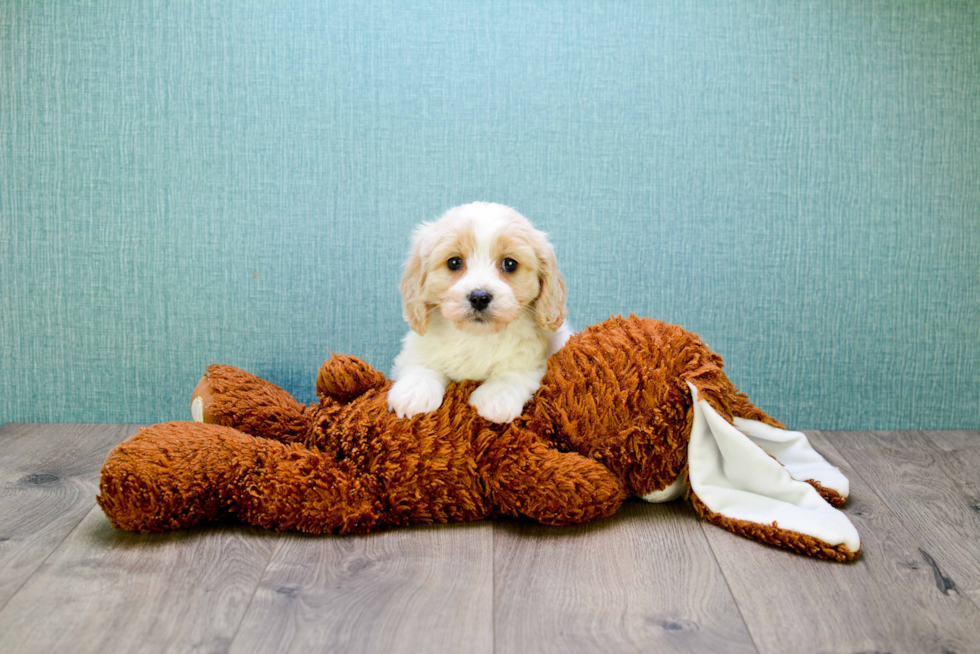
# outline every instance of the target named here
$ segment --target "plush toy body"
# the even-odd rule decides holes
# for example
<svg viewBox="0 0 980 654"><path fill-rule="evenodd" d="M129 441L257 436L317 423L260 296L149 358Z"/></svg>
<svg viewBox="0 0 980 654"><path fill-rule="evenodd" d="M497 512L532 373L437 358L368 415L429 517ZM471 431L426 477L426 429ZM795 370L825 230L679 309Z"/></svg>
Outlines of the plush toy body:
<svg viewBox="0 0 980 654"><path fill-rule="evenodd" d="M201 417L206 423L166 423L145 429L113 450L103 467L99 504L116 527L147 532L181 528L229 514L258 526L321 533L361 532L414 523L476 520L497 515L523 515L550 525L566 525L612 514L629 494L655 501L677 498L689 484L695 507L706 518L737 533L816 556L846 561L857 555L861 543L845 516L825 502L841 503L847 494L847 481L814 451L799 432L787 432L740 394L722 372L722 360L695 335L663 322L632 317L610 319L576 334L550 361L540 389L519 418L506 425L482 420L467 400L477 383L451 384L438 411L402 420L386 409L386 393L391 384L382 374L354 357L334 356L322 366L317 381L318 403L305 407L280 388L234 367L212 366L194 394L202 398Z"/></svg>

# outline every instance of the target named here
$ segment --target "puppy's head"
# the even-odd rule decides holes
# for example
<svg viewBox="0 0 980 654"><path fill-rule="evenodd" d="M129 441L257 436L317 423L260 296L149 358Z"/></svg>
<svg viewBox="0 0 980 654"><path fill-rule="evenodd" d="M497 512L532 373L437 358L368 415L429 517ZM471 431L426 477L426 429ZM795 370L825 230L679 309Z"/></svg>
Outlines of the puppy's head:
<svg viewBox="0 0 980 654"><path fill-rule="evenodd" d="M478 202L453 208L435 222L423 223L414 231L411 253L405 267L400 287L405 318L416 333L424 334L430 325L431 311L438 311L459 329L475 333L500 331L525 311L534 311L541 327L552 331L561 326L565 316L565 286L557 266L553 249L543 232L537 230L518 212L502 205Z"/></svg>

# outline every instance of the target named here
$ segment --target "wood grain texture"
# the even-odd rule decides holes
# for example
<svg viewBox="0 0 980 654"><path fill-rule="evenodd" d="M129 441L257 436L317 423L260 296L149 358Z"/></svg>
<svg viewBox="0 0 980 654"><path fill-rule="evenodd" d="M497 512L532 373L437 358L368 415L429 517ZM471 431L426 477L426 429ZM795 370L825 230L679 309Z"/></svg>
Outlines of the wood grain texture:
<svg viewBox="0 0 980 654"><path fill-rule="evenodd" d="M687 501L656 505L630 501L612 518L573 528L552 529L534 523L495 522L495 594L494 633L495 651L499 654L526 652L755 652L755 648L698 525L699 521Z"/></svg>
<svg viewBox="0 0 980 654"><path fill-rule="evenodd" d="M113 530L94 502L98 469L110 447L137 428L117 425L8 425L0 430L0 594L0 652L206 651L211 652L529 652L980 652L980 609L976 605L980 559L980 432L810 433L813 444L851 479L852 495L845 509L863 537L864 554L848 566L810 559L743 539L698 520L684 500L660 506L630 501L614 518L564 530L505 520L404 529L367 536L324 537L277 533L230 524L151 537Z"/></svg>
<svg viewBox="0 0 980 654"><path fill-rule="evenodd" d="M492 523L481 523L423 526L370 535L315 537L298 534L285 535L254 596L231 651L263 653L326 651L334 652L455 653L488 654L493 651L492 631L493 593Z"/></svg>
<svg viewBox="0 0 980 654"><path fill-rule="evenodd" d="M939 432L921 432L926 437L943 451L941 458L966 496L965 501L970 510L976 513L976 520L980 522L980 431L947 431Z"/></svg>
<svg viewBox="0 0 980 654"><path fill-rule="evenodd" d="M0 608L2 608L51 553L79 523L95 504L94 498L97 491L99 469L110 449L136 431L139 427L124 425L99 425L53 424L46 425L8 424L0 428Z"/></svg>
<svg viewBox="0 0 980 654"><path fill-rule="evenodd" d="M953 430L949 431L932 431L922 432L924 436L939 447L946 452L955 452L959 450L967 449L980 450L980 431L958 430ZM977 477L980 477L980 472L971 472L966 475L973 478L973 481L977 481Z"/></svg>
<svg viewBox="0 0 980 654"><path fill-rule="evenodd" d="M99 508L94 506L82 522L0 612L0 652L94 652L226 651L244 616L248 603L279 538L278 533L234 525L219 525L207 530L192 530L156 535L144 535L114 530Z"/></svg>
<svg viewBox="0 0 980 654"><path fill-rule="evenodd" d="M935 548L913 536L862 477L863 463L852 460L853 468L822 434L807 432L816 448L851 480L851 495L844 509L862 536L863 555L850 565L811 559L778 549L763 547L707 524L702 526L760 652L957 652L976 651L980 638L980 615L973 604L961 596L938 589L927 557ZM852 439L864 438L864 434L853 434Z"/></svg>
<svg viewBox="0 0 980 654"><path fill-rule="evenodd" d="M980 447L976 447L967 432L956 432L942 436L910 431L906 432L832 432L827 435L851 461L908 530L915 535L929 556L930 566L940 583L948 586L945 592L950 595L965 595L980 607L980 511L977 507L980 503ZM937 444L938 438L953 446L948 450Z"/></svg>

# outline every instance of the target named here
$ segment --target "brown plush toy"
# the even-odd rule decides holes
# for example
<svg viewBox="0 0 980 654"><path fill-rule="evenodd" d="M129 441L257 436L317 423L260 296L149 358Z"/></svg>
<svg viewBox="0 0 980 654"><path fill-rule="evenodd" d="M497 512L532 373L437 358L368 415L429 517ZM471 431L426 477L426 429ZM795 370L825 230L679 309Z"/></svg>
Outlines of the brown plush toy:
<svg viewBox="0 0 980 654"><path fill-rule="evenodd" d="M319 402L305 407L279 387L233 367L211 366L194 394L200 422L174 422L147 427L111 451L102 469L99 504L116 528L148 532L178 529L231 514L252 525L317 533L363 532L416 523L476 520L498 515L527 516L548 525L566 525L611 515L628 495L661 502L688 493L698 512L709 521L751 538L823 558L848 561L858 554L861 542L849 520L827 502L840 505L847 496L847 480L810 447L803 433L786 431L741 395L722 372L722 360L695 335L657 320L612 318L575 335L550 360L540 388L520 417L505 425L486 422L467 401L477 382L451 384L439 410L403 420L386 409L386 393L392 382L356 357L333 356L322 366L316 383Z"/></svg>

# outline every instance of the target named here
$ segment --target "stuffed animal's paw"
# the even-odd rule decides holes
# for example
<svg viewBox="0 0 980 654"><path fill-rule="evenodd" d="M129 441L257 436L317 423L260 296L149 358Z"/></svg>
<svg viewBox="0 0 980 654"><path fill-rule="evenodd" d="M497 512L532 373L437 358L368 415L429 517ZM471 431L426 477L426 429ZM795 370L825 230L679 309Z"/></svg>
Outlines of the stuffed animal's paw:
<svg viewBox="0 0 980 654"><path fill-rule="evenodd" d="M191 410L192 418L194 422L211 424L215 422L210 410L213 397L213 392L206 374L200 380L192 393Z"/></svg>
<svg viewBox="0 0 980 654"><path fill-rule="evenodd" d="M533 393L522 387L502 382L497 382L490 380L482 384L472 392L469 398L469 402L484 419L497 423L509 423L522 413L524 405L530 398Z"/></svg>
<svg viewBox="0 0 980 654"><path fill-rule="evenodd" d="M427 413L438 409L442 403L446 387L436 379L426 376L410 375L396 381L388 391L387 402L389 410L393 411L399 418L408 418L421 413Z"/></svg>

